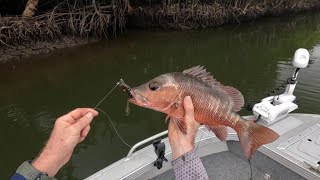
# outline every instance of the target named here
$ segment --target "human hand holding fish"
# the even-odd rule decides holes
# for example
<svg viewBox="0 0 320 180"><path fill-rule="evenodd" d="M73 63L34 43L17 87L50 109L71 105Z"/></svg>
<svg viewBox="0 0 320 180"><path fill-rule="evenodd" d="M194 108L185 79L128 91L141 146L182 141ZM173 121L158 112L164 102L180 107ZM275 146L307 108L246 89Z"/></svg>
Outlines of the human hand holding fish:
<svg viewBox="0 0 320 180"><path fill-rule="evenodd" d="M177 159L178 158L184 154L194 149L194 145L195 137L197 133L200 123L194 120L194 109L191 98L190 96L185 96L183 104L185 112L184 119L187 125L187 132L186 134L180 131L179 127L177 125L174 121L170 121L169 123L168 130L169 141L171 146L173 160Z"/></svg>

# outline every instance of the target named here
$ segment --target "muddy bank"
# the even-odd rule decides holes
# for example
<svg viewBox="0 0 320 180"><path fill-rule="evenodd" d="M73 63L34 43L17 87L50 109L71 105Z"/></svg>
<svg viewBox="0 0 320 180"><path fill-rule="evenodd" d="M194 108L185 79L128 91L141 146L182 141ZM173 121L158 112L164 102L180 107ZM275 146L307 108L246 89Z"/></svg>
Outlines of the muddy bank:
<svg viewBox="0 0 320 180"><path fill-rule="evenodd" d="M183 3L173 3L176 1L172 1L168 4L155 4L151 6L142 6L136 7L131 16L129 16L128 26L146 29L170 29L178 30L195 29L220 26L224 24L248 22L261 17L270 16L293 15L300 12L310 10L315 10L320 8L320 0L267 0L269 1L261 0L257 1L243 0L226 0L224 1L216 0L206 1L186 1Z"/></svg>
<svg viewBox="0 0 320 180"><path fill-rule="evenodd" d="M0 63L5 63L9 61L22 59L28 56L33 55L48 53L55 50L70 47L82 45L90 43L96 42L100 39L92 38L88 39L84 38L74 37L68 36L64 36L51 41L45 40L47 41L39 41L22 45L16 45L12 47L0 47Z"/></svg>
<svg viewBox="0 0 320 180"><path fill-rule="evenodd" d="M114 2L112 0L96 1L95 0L89 1L61 1L57 0L56 4L41 10L41 7L34 16L27 17L23 15L11 15L2 17L0 13L0 62L4 62L13 59L19 59L34 54L46 53L55 49L59 49L74 46L85 44L103 38L110 38L118 31L126 27L124 21L127 4L123 3L125 0L118 0ZM47 2L41 2L45 4Z"/></svg>

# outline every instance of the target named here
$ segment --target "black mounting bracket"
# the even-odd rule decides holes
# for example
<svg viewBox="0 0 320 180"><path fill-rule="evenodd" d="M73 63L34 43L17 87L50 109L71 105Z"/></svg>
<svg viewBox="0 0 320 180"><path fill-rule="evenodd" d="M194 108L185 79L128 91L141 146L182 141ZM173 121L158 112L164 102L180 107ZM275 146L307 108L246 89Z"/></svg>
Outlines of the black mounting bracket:
<svg viewBox="0 0 320 180"><path fill-rule="evenodd" d="M297 81L291 77L287 79L287 84L295 84Z"/></svg>
<svg viewBox="0 0 320 180"><path fill-rule="evenodd" d="M157 156L156 162L155 160L154 165L155 166L159 169L163 168L162 167L163 161L168 161L165 157L165 145L162 141L161 143L161 139L156 139L158 140L154 140L153 145L155 149L155 152Z"/></svg>

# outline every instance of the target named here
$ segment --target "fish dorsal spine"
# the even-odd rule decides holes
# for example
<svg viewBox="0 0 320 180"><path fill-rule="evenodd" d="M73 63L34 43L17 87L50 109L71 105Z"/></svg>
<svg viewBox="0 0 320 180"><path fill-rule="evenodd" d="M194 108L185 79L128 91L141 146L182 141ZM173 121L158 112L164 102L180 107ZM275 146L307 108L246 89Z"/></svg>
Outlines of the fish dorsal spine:
<svg viewBox="0 0 320 180"><path fill-rule="evenodd" d="M237 112L241 110L244 105L244 98L240 91L235 88L230 86L226 86L222 84L214 78L213 77L209 71L208 73L204 67L205 66L202 66L198 65L185 70L181 73L190 75L201 80L205 83L209 85L213 88L218 88L222 90L230 99L232 104L233 110L233 111Z"/></svg>

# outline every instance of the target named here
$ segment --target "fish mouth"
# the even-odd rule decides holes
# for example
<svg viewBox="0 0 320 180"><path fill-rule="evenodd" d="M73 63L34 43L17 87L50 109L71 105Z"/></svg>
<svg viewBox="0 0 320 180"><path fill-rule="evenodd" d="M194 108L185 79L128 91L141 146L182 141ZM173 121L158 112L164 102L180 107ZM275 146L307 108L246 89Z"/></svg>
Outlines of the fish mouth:
<svg viewBox="0 0 320 180"><path fill-rule="evenodd" d="M128 85L121 79L118 83L119 83L119 85L123 90L123 91L127 93L129 102L137 105L140 106L148 107L149 103L148 104L148 99L145 97L137 90L135 88L131 89L132 88Z"/></svg>
<svg viewBox="0 0 320 180"><path fill-rule="evenodd" d="M138 91L133 89L133 90L130 91L130 95L128 99L129 102L137 105L140 106L148 107L149 106L148 99L145 97L140 93Z"/></svg>

